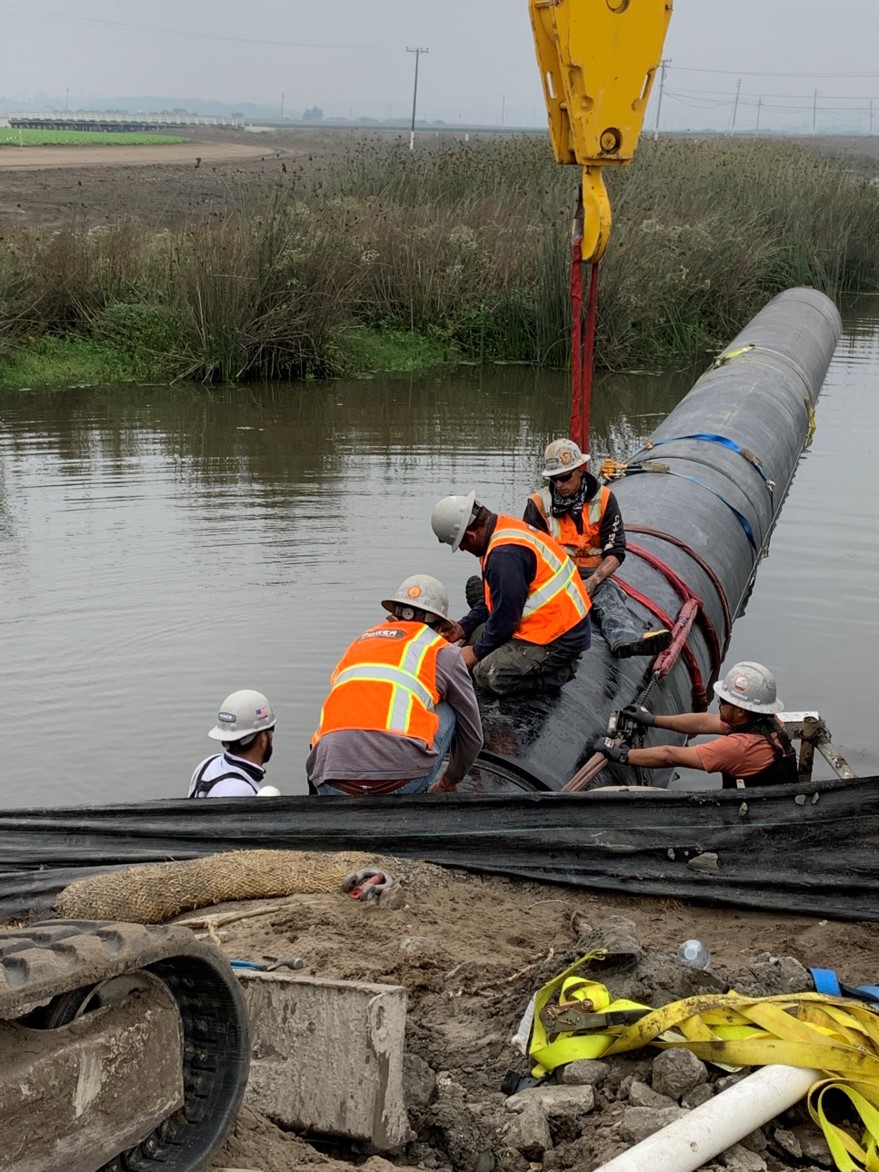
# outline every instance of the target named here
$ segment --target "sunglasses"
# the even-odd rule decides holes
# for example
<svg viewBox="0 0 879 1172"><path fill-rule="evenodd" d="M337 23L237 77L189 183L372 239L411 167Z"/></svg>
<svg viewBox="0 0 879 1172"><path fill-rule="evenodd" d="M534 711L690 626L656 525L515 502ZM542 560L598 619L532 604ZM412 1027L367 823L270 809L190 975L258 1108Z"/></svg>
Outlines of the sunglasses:
<svg viewBox="0 0 879 1172"><path fill-rule="evenodd" d="M551 479L553 483L558 484L568 483L576 474L576 470L575 470L565 474L554 476Z"/></svg>

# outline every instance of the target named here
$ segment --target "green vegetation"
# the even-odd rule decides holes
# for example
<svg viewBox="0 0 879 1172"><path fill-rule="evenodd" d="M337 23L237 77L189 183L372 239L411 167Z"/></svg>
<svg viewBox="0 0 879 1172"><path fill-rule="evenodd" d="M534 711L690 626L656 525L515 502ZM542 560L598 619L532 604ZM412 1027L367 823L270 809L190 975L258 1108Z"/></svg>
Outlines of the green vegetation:
<svg viewBox="0 0 879 1172"><path fill-rule="evenodd" d="M183 137L155 133L98 131L21 129L13 127L0 127L0 146L113 145L162 145L189 140Z"/></svg>
<svg viewBox="0 0 879 1172"><path fill-rule="evenodd" d="M0 254L0 356L7 355L6 381L20 385L34 338L45 338L35 353L56 361L68 338L85 339L124 378L195 378L213 381L333 375L380 369L402 369L455 357L563 366L568 360L569 224L578 172L556 166L543 140L513 139L411 153L402 144L357 146L344 156L318 160L286 176L268 207L250 207L243 192L238 213L162 234L133 223L89 233L8 237ZM643 142L635 165L609 176L616 225L600 283L597 358L603 367L621 369L684 359L725 343L772 294L794 284L811 284L831 294L879 288L879 191L870 176L785 141L669 140ZM83 382L72 359L68 377Z"/></svg>

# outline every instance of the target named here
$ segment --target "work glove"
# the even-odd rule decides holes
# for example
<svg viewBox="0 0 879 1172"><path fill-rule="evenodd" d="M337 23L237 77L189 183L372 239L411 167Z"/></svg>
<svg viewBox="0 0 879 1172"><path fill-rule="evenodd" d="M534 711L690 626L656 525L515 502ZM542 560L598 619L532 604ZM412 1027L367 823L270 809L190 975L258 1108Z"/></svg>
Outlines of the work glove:
<svg viewBox="0 0 879 1172"><path fill-rule="evenodd" d="M395 880L386 872L371 868L367 868L350 873L342 882L342 890L349 895L352 899L366 901L378 898L395 884Z"/></svg>
<svg viewBox="0 0 879 1172"><path fill-rule="evenodd" d="M622 710L623 715L636 723L649 727L656 727L656 717L644 707L636 704L631 704L624 707Z"/></svg>
<svg viewBox="0 0 879 1172"><path fill-rule="evenodd" d="M605 737L597 740L592 747L594 752L603 754L610 761L624 765L628 765L628 747L618 743L609 737Z"/></svg>

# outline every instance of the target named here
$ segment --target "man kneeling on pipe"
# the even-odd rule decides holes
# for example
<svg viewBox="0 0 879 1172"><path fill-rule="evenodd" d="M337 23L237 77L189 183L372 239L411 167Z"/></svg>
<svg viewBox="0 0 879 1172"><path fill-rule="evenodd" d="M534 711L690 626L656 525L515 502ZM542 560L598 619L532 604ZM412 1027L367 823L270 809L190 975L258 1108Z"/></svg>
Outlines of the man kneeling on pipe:
<svg viewBox="0 0 879 1172"><path fill-rule="evenodd" d="M722 774L724 788L771 785L797 782L796 755L786 731L774 714L782 710L784 704L777 698L775 678L767 668L756 662L745 661L736 664L714 688L719 701L719 715L708 713L688 713L677 715L653 715L645 708L633 705L623 709L624 715L637 724L683 733L689 736L717 734L716 739L695 747L660 746L632 749L609 738L598 740L592 748L618 764L650 768L677 766Z"/></svg>
<svg viewBox="0 0 879 1172"><path fill-rule="evenodd" d="M526 523L549 535L563 547L576 564L592 601L591 620L597 624L613 655L618 658L655 655L669 646L672 633L664 627L647 630L638 628L621 589L611 578L626 557L626 534L620 509L614 493L587 470L589 455L570 439L562 438L551 442L545 449L543 477L548 483L546 487L531 494L522 517Z"/></svg>
<svg viewBox="0 0 879 1172"><path fill-rule="evenodd" d="M394 596L381 602L391 617L355 639L336 666L305 767L310 785L321 796L385 796L454 790L469 769L482 746L481 720L471 679L458 648L449 644L441 632L448 626L448 592L435 577L419 574L405 579ZM442 772L446 750L451 749L447 770Z"/></svg>
<svg viewBox="0 0 879 1172"><path fill-rule="evenodd" d="M475 492L465 496L448 496L436 504L430 522L438 540L481 558L484 595L445 635L451 641L470 640L461 650L462 660L472 672L475 684L497 695L508 695L562 686L575 676L580 656L590 645L589 595L572 560L553 539L512 516L495 514L475 500Z"/></svg>

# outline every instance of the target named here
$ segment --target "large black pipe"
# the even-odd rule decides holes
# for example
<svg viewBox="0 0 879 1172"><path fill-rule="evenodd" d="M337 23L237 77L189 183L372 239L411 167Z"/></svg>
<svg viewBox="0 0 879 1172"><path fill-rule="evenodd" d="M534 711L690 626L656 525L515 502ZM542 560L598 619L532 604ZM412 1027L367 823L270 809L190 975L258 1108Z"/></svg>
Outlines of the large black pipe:
<svg viewBox="0 0 879 1172"><path fill-rule="evenodd" d="M628 460L626 473L613 484L629 534L630 552L618 576L674 620L688 592L701 601L701 613L687 640L690 664L683 655L665 678L650 690L650 708L663 714L698 708L716 677L730 637L732 622L745 600L813 425L813 409L842 327L839 312L826 295L800 287L777 295L739 334L640 450ZM487 754L540 787L558 791L589 757L592 741L605 733L610 712L641 697L651 678L651 664L642 659L614 660L601 637L595 637L575 679L559 692L522 699L489 701L483 710ZM482 765L479 787L493 788L497 773ZM655 623L655 614L632 599L629 606L646 622ZM645 782L666 784L667 777L646 774Z"/></svg>

